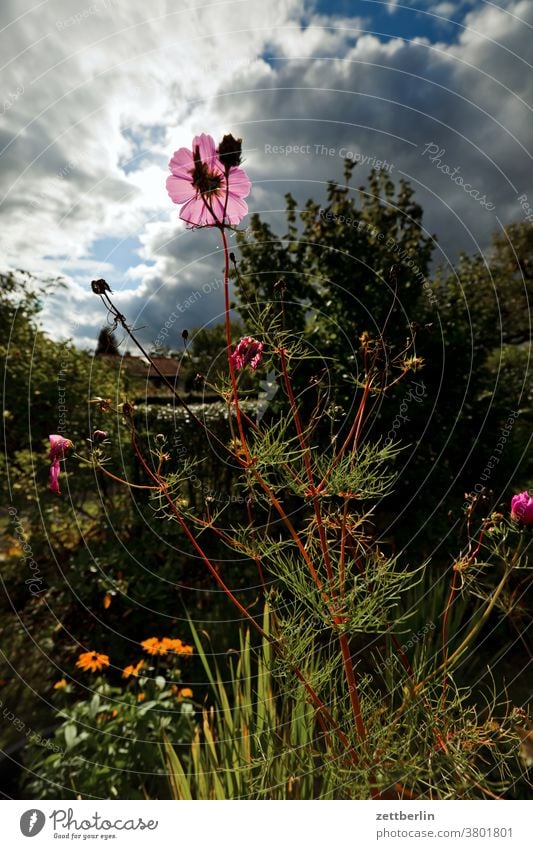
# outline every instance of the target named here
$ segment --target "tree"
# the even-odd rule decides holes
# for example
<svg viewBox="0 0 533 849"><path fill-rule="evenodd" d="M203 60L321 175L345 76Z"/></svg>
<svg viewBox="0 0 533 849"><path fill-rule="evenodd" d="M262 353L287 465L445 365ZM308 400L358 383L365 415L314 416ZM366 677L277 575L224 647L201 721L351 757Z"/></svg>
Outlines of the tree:
<svg viewBox="0 0 533 849"><path fill-rule="evenodd" d="M287 231L281 237L255 214L247 231L239 236L241 255L234 275L239 309L249 331L258 332L265 317L272 316L294 335L301 335L315 350L327 379L332 407L342 416L358 392L359 376L365 367L361 339L382 347L382 368L390 384L410 359L418 365L409 380L372 399L372 429L363 435L373 441L389 438L404 444L397 463L399 479L394 496L380 504L384 528L402 545L414 539L419 553L424 536L429 549L462 521L465 492L476 489L511 410L521 409L511 437L506 440L506 458L514 464L521 459L520 478L524 483L531 469L523 459L524 437L531 432L531 380L523 377L530 358L530 302L533 291L533 253L527 224L515 224L496 237L487 256L461 256L456 268L428 275L434 239L422 228L423 211L414 199L413 190L403 179L397 188L386 174L372 172L367 184L354 193L349 184L353 163L346 163L344 186L330 182L325 206L309 199L298 215L296 200L287 194ZM486 483L495 492L491 508L507 493L506 463L496 464ZM314 363L315 374L302 367L300 378L301 389L317 378L319 367ZM343 365L333 373L327 369L330 355ZM405 414L399 427L394 426L402 409ZM316 434L326 440L327 428Z"/></svg>
<svg viewBox="0 0 533 849"><path fill-rule="evenodd" d="M309 199L299 214L301 223L297 224L297 203L290 194L286 195L288 231L280 238L256 215L252 215L250 227L244 236L239 236L240 258L236 283L240 312L246 319L250 312L249 305L258 301L263 304L279 304L285 311L285 318L294 332L304 332L325 350L344 356L348 347L353 352L363 331L379 336L392 306L398 318L387 327L387 337L403 344L411 313L426 281L434 240L423 232L422 209L413 199L413 189L402 179L398 192L388 176L381 172L371 172L367 187L361 185L356 193L348 183L355 163L347 161L345 169L346 185L329 182L325 207Z"/></svg>

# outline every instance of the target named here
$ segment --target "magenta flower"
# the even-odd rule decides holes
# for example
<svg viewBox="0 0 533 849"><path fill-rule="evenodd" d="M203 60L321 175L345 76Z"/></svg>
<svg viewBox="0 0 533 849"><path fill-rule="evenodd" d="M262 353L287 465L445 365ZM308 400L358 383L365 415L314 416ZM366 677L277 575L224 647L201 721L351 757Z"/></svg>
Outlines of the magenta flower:
<svg viewBox="0 0 533 849"><path fill-rule="evenodd" d="M229 163L239 160L222 151L222 155L225 159L225 165L221 160L213 138L209 135L203 133L193 138L192 149L182 148L175 152L169 163L171 173L166 182L167 192L174 203L183 204L179 217L191 226L210 226L237 225L248 212L248 207L243 198L249 194L251 184L244 170Z"/></svg>
<svg viewBox="0 0 533 849"><path fill-rule="evenodd" d="M60 473L60 459L64 459L66 451L73 447L73 443L68 439L56 434L49 435L50 447L49 458L52 464L50 468L50 490L60 495L60 490L58 480Z"/></svg>
<svg viewBox="0 0 533 849"><path fill-rule="evenodd" d="M529 525L533 523L533 497L529 496L528 490L513 496L511 503L511 517L515 520L520 522L525 525Z"/></svg>
<svg viewBox="0 0 533 849"><path fill-rule="evenodd" d="M231 361L235 369L241 369L249 365L252 370L256 370L262 359L263 344L260 342L250 337L245 337L240 340L231 356Z"/></svg>

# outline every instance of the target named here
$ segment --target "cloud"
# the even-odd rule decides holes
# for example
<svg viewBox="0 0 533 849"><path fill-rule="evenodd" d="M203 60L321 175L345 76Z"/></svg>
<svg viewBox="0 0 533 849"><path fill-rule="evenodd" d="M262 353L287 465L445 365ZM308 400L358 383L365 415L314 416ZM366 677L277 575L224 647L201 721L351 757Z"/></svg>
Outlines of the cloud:
<svg viewBox="0 0 533 849"><path fill-rule="evenodd" d="M52 293L45 306L44 325L56 335L76 335L89 346L105 317L87 285L92 277L105 276L115 290L119 305L147 341L155 339L171 314L177 312L176 333L219 316L223 297L216 284L221 272L220 244L214 231L186 231L164 189L169 155L202 130L219 137L229 130L244 137L247 168L254 183L249 205L283 230L283 195L290 189L302 205L308 197L324 198L328 179L342 178L343 154L360 159L356 181L359 185L373 162L386 163L392 179L412 179L426 214L426 227L441 236L441 259L484 247L498 224L521 216L517 195L533 196L531 160L531 70L527 63L533 11L527 0L511 1L504 10L489 4L465 10L452 42L430 40L427 36L387 38L370 34L368 20L315 13L300 0L237 0L209 4L153 2L148 7L136 0L96 0L92 3L57 1L34 7L9 0L2 7L6 21L0 147L5 189L0 208L0 244L5 264L50 273L63 272L69 284L69 298ZM450 177L452 171L495 206L489 210ZM435 144L441 156L423 151ZM446 13L441 2L432 11Z"/></svg>

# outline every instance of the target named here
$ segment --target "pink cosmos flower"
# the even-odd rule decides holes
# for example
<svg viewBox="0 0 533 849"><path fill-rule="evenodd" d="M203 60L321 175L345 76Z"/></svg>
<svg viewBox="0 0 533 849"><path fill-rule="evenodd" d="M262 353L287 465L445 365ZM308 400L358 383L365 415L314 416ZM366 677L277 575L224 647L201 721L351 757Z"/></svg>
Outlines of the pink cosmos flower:
<svg viewBox="0 0 533 849"><path fill-rule="evenodd" d="M511 517L515 520L520 522L525 525L529 525L533 523L533 497L529 496L528 490L513 496L511 503Z"/></svg>
<svg viewBox="0 0 533 849"><path fill-rule="evenodd" d="M232 363L235 369L241 369L249 365L252 370L257 369L262 359L263 344L260 342L250 337L244 337L239 342L231 356Z"/></svg>
<svg viewBox="0 0 533 849"><path fill-rule="evenodd" d="M50 468L50 490L60 495L60 489L58 481L60 473L60 459L64 459L66 451L73 447L73 443L68 439L56 434L49 435L50 447L49 458L52 464Z"/></svg>
<svg viewBox="0 0 533 849"><path fill-rule="evenodd" d="M244 170L229 163L240 160L223 153L225 164L221 161L213 139L210 135L203 133L193 138L192 149L182 148L175 152L169 163L171 173L166 182L167 192L174 203L183 204L179 217L191 226L208 226L237 225L248 212L248 207L243 198L249 194L251 184Z"/></svg>

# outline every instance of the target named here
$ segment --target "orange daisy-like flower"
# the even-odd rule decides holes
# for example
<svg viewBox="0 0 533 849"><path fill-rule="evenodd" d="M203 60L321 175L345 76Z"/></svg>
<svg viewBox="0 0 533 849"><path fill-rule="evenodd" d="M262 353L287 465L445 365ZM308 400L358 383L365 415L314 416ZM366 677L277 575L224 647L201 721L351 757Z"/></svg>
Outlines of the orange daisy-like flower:
<svg viewBox="0 0 533 849"><path fill-rule="evenodd" d="M67 682L65 678L63 678L59 680L53 685L54 690L55 689L65 689L67 686Z"/></svg>
<svg viewBox="0 0 533 849"><path fill-rule="evenodd" d="M178 694L178 700L186 699L190 699L193 697L193 693L192 689L186 687L182 689L181 689Z"/></svg>
<svg viewBox="0 0 533 849"><path fill-rule="evenodd" d="M122 678L128 678L131 676L138 677L140 671L145 665L143 660L141 660L135 665L129 665L124 668L122 674Z"/></svg>
<svg viewBox="0 0 533 849"><path fill-rule="evenodd" d="M144 701L146 697L146 696L144 692L141 692L137 694L137 700L140 702Z"/></svg>
<svg viewBox="0 0 533 849"><path fill-rule="evenodd" d="M193 653L193 647L189 645L183 643L180 639L164 638L162 641L168 651L181 655L189 655Z"/></svg>
<svg viewBox="0 0 533 849"><path fill-rule="evenodd" d="M76 666L86 671L99 671L110 665L109 657L107 655L92 651L83 653L79 657Z"/></svg>
<svg viewBox="0 0 533 849"><path fill-rule="evenodd" d="M163 655L167 654L168 648L165 643L165 639L161 640L157 638L153 637L145 640L140 643L143 649L148 653L152 655Z"/></svg>
<svg viewBox="0 0 533 849"><path fill-rule="evenodd" d="M193 652L193 647L185 644L179 639L165 637L161 639L153 637L145 640L140 643L144 650L153 655L165 655L169 653L184 655L191 655Z"/></svg>

